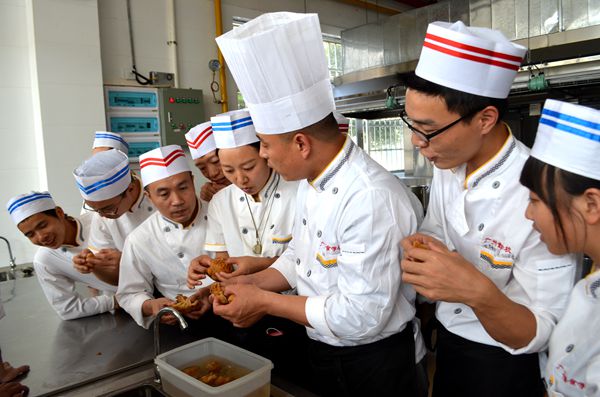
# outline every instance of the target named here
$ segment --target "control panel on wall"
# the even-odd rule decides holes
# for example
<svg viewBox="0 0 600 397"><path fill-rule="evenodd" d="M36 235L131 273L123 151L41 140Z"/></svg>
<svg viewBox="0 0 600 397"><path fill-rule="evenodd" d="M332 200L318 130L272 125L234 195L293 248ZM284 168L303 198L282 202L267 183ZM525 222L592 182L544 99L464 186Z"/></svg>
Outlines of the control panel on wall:
<svg viewBox="0 0 600 397"><path fill-rule="evenodd" d="M160 121L160 133L162 145L177 144L186 147L185 135L192 127L203 122L208 121L204 118L202 90L192 89L162 88L158 88Z"/></svg>

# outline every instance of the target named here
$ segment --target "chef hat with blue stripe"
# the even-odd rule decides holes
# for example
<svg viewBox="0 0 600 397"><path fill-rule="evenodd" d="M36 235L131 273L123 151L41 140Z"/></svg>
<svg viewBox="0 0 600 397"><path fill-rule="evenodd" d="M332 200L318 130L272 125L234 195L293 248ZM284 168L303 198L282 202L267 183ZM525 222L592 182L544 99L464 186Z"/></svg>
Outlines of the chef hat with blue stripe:
<svg viewBox="0 0 600 397"><path fill-rule="evenodd" d="M17 225L31 216L41 212L56 208L56 204L48 191L38 192L33 191L29 193L16 196L9 200L7 204L7 209L13 221Z"/></svg>
<svg viewBox="0 0 600 397"><path fill-rule="evenodd" d="M216 149L216 145L211 124L211 122L209 121L197 125L189 130L189 132L185 134L186 141L189 148L192 159L196 160L197 159Z"/></svg>
<svg viewBox="0 0 600 397"><path fill-rule="evenodd" d="M595 109L575 104L549 99L545 103L542 112L534 145L531 151L531 156L563 170L600 181L600 111Z"/></svg>
<svg viewBox="0 0 600 397"><path fill-rule="evenodd" d="M79 167L75 169L73 174L81 194L84 199L90 201L100 201L113 198L125 191L131 182L129 163L128 156L119 150L108 150L110 151L100 152L83 162Z"/></svg>
<svg viewBox="0 0 600 397"><path fill-rule="evenodd" d="M259 141L254 126L253 121L247 109L241 109L221 114L211 117L211 122L215 141L217 148L222 149L241 147Z"/></svg>
<svg viewBox="0 0 600 397"><path fill-rule="evenodd" d="M122 138L120 134L111 132L101 131L95 131L95 138L93 144L93 148L102 147L108 147L112 148L117 149L126 154L128 153L129 149L129 144Z"/></svg>

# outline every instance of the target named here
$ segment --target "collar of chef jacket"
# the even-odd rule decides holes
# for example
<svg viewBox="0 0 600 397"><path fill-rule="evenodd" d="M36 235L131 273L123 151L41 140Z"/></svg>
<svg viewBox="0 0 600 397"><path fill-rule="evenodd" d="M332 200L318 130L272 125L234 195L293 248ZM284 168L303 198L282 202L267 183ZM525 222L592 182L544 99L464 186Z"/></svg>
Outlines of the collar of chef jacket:
<svg viewBox="0 0 600 397"><path fill-rule="evenodd" d="M263 187L259 193L262 202L265 203L268 201L272 194L275 194L275 190L276 190L280 180L280 175L274 171L272 171L270 176L266 183ZM251 201L255 201L251 195L245 195ZM242 190L236 187L242 194L246 194Z"/></svg>
<svg viewBox="0 0 600 397"><path fill-rule="evenodd" d="M82 247L85 242L87 238L84 227L81 220L77 218L72 218L76 223L76 240L75 245L65 244L61 246L67 248ZM89 215L93 214L91 213L87 213L82 215L82 217Z"/></svg>
<svg viewBox="0 0 600 397"><path fill-rule="evenodd" d="M332 182L335 176L339 173L343 166L343 165L347 163L352 153L355 152L355 146L352 140L347 136L343 146L337 154L319 175L309 183L317 192L321 192L327 189L327 188Z"/></svg>
<svg viewBox="0 0 600 397"><path fill-rule="evenodd" d="M138 210L142 205L142 203L145 197L145 192L140 180L139 179L134 173L132 176L135 183L138 183L140 187L140 192L138 197L135 202L129 210L129 212L134 212ZM148 200L150 204L154 207L150 200Z"/></svg>
<svg viewBox="0 0 600 397"><path fill-rule="evenodd" d="M462 186L463 190L459 198L448 204L448 209L447 216L448 220L459 234L463 236L469 232L469 228L466 217L465 205L467 193L468 194L478 188L483 180L489 177L497 177L515 158L515 156L510 156L516 152L517 143L509 127L505 124L508 130L509 134L504 144L498 152L484 164L470 174L466 176L466 163L454 170L454 175L458 184Z"/></svg>
<svg viewBox="0 0 600 397"><path fill-rule="evenodd" d="M174 221L166 217L161 214L159 221L161 224L161 229L164 229L166 227L173 227L176 229L180 229L184 230L192 228L195 224L199 222L201 217L207 212L202 210L208 205L201 200L197 198L198 209L194 219L186 228L180 223Z"/></svg>

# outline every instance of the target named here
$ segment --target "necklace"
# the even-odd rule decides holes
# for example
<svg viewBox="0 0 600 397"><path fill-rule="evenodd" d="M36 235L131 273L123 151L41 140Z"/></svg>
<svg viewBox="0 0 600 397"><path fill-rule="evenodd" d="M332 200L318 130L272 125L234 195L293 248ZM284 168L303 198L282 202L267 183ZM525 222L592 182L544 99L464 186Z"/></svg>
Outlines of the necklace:
<svg viewBox="0 0 600 397"><path fill-rule="evenodd" d="M279 179L278 179L274 189L272 191L270 197L268 197L265 210L263 212L260 220L258 226L257 225L249 203L248 196L249 195L245 194L245 198L255 231L256 244L253 246L252 250L255 255L261 255L263 247L261 242L264 235L270 214L273 206L275 193L278 187ZM260 229L263 224L263 220L265 221L262 233L260 233Z"/></svg>

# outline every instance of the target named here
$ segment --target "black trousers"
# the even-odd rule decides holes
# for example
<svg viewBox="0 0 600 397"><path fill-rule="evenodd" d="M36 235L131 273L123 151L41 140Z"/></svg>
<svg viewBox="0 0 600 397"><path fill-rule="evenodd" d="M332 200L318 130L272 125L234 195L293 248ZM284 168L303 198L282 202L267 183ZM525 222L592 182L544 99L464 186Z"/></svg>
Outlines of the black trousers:
<svg viewBox="0 0 600 397"><path fill-rule="evenodd" d="M416 380L414 340L410 322L404 331L379 341L364 345L349 347L338 347L311 340L309 344L309 354L311 366L320 395L326 397L364 396L375 396L379 397L390 396L398 397L403 396L412 397L416 396Z"/></svg>
<svg viewBox="0 0 600 397"><path fill-rule="evenodd" d="M532 397L543 396L545 392L541 377L537 353L529 354L512 355L501 348L470 341L448 331L442 325L438 324L436 359L436 370L433 382L433 397L483 397Z"/></svg>

